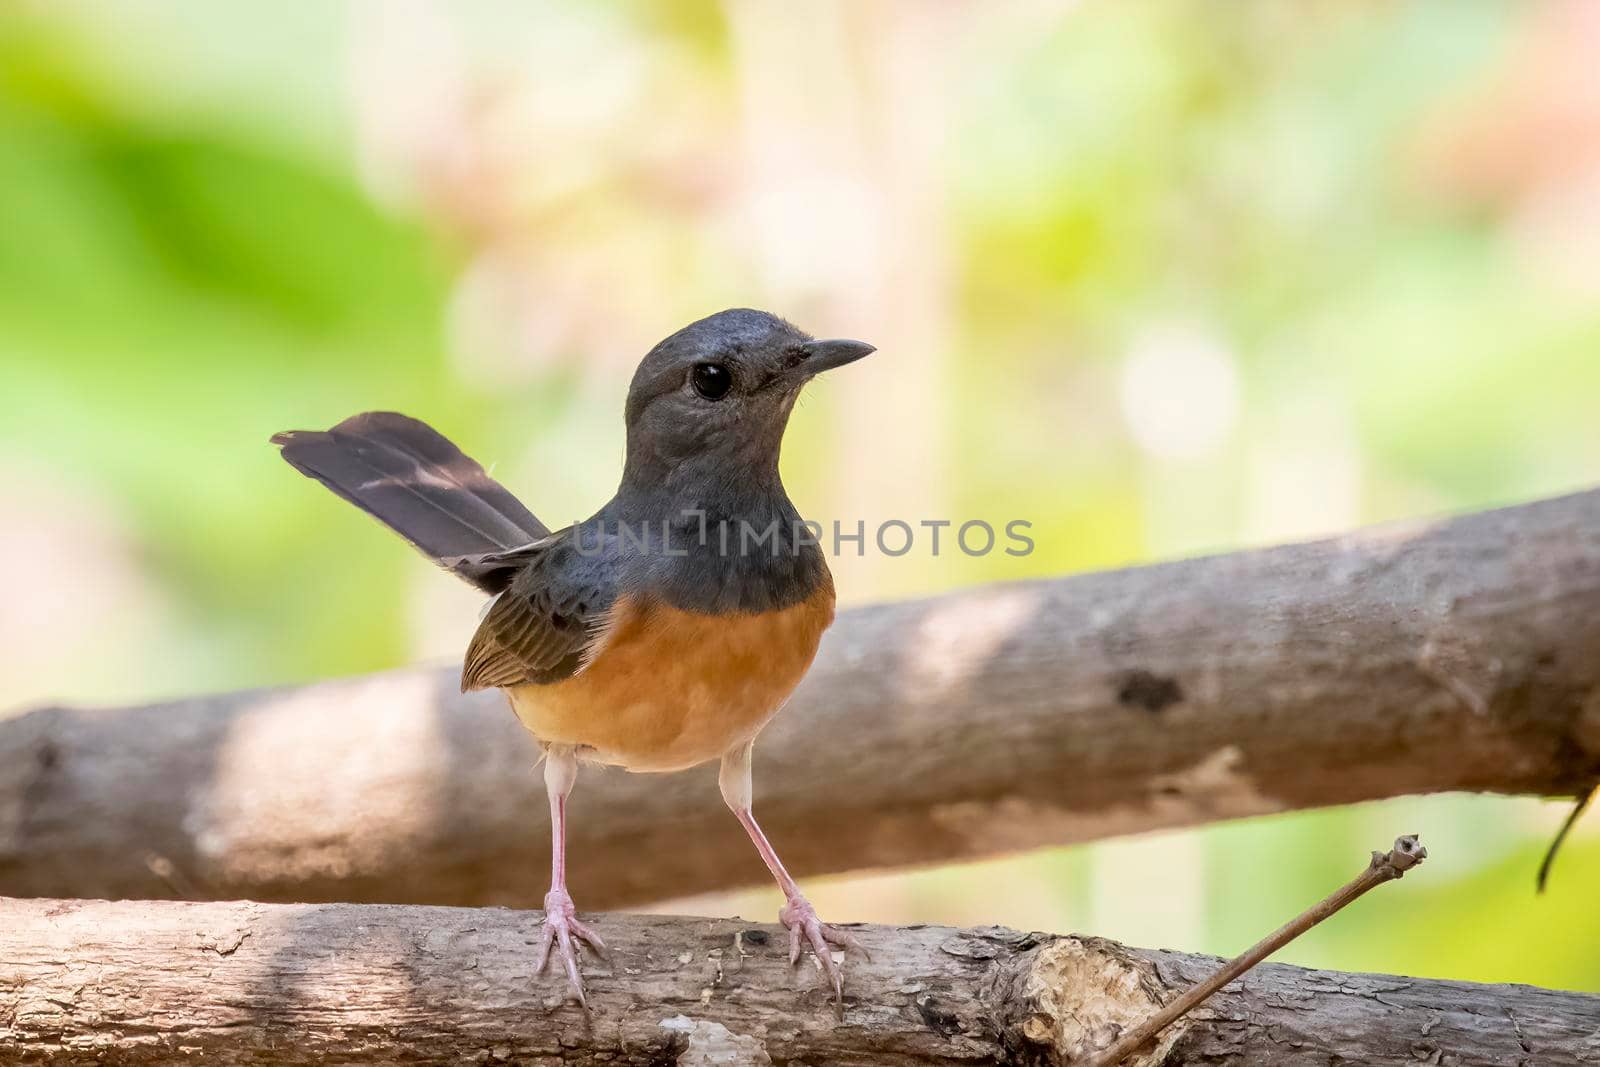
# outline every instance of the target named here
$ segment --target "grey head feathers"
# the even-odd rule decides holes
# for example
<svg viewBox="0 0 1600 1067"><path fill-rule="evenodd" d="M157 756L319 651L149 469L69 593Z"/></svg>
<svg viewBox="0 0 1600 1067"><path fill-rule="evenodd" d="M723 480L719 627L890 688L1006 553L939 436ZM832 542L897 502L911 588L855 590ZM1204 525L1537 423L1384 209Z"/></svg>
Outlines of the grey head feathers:
<svg viewBox="0 0 1600 1067"><path fill-rule="evenodd" d="M774 481L783 431L803 378L783 373L787 365L800 362L801 346L813 339L779 317L753 309L732 309L698 320L658 343L643 359L632 380L626 405L627 457L620 495L634 494L644 503L657 496L678 497L687 485L699 490L701 484L719 480L743 486ZM696 368L720 368L727 380L727 392L713 398L697 385Z"/></svg>

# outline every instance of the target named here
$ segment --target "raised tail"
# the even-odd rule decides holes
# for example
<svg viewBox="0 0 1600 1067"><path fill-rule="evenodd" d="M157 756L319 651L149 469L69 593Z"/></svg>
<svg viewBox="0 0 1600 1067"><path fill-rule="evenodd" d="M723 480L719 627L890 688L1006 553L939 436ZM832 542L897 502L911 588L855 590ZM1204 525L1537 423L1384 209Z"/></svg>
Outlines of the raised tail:
<svg viewBox="0 0 1600 1067"><path fill-rule="evenodd" d="M394 412L368 412L348 418L328 431L287 431L271 437L288 463L389 526L431 559L487 592L501 592L512 573L503 560L489 558L545 537L550 531L506 489L448 440L421 421Z"/></svg>

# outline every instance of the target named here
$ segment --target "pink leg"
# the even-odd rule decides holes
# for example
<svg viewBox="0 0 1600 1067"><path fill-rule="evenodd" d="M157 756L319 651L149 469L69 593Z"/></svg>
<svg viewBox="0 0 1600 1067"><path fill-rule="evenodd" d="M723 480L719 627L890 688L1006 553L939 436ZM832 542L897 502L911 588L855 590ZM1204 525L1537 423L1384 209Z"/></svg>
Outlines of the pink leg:
<svg viewBox="0 0 1600 1067"><path fill-rule="evenodd" d="M566 803L576 779L576 756L570 747L552 746L547 750L545 772L552 824L552 864L551 887L544 900L545 914L535 966L537 974L546 968L553 943L559 949L573 993L580 1004L587 1004L573 939L587 942L595 950L603 950L604 944L598 934L577 919L575 906L566 888L565 843Z"/></svg>
<svg viewBox="0 0 1600 1067"><path fill-rule="evenodd" d="M842 999L842 975L831 954L830 945L856 950L866 957L866 950L850 935L821 923L813 907L789 874L753 815L750 758L752 746L747 745L724 755L719 780L725 801L746 830L761 857L786 897L786 903L779 913L780 920L789 931L790 963L798 963L803 938L808 943L834 988L836 999Z"/></svg>

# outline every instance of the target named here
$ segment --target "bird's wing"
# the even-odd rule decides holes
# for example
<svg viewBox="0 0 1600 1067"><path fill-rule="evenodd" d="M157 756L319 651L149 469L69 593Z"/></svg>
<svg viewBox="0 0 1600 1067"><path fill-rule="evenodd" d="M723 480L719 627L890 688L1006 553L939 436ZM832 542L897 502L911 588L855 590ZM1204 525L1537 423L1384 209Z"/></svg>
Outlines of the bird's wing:
<svg viewBox="0 0 1600 1067"><path fill-rule="evenodd" d="M571 529L515 552L521 564L511 584L491 603L466 652L461 681L462 691L484 688L550 684L570 677L582 670L602 646L618 595L613 543L604 538L580 552Z"/></svg>

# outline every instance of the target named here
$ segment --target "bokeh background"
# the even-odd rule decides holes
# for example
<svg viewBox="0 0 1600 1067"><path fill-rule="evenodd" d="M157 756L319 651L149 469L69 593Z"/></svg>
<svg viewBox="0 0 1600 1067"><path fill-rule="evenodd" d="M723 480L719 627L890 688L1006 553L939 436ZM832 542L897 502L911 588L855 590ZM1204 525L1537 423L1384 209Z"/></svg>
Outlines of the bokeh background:
<svg viewBox="0 0 1600 1067"><path fill-rule="evenodd" d="M818 0L269 3L264 0L0 0L0 708L56 700L124 703L212 689L302 681L460 654L479 603L365 518L281 465L267 435L384 407L425 417L485 461L554 525L588 514L615 487L627 375L646 347L678 325L729 304L771 307L814 332L870 338L881 354L815 389L796 416L783 469L801 509L820 518L1028 518L1036 529L1033 556L845 557L836 567L844 600L858 602L1338 532L1362 523L1502 504L1600 483L1600 5L1588 3ZM1347 878L1370 846L1418 830L1435 855L1424 873L1342 915L1282 954L1307 964L1600 990L1600 818L1578 831L1545 897L1532 894L1533 869L1564 808L1532 800L1443 797L1265 819L937 870L818 881L818 909L838 920L997 922L1228 954ZM769 915L775 893L663 902L666 909Z"/></svg>

